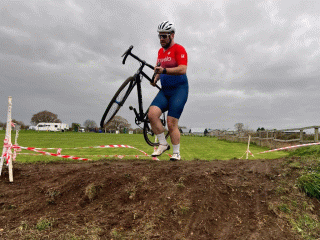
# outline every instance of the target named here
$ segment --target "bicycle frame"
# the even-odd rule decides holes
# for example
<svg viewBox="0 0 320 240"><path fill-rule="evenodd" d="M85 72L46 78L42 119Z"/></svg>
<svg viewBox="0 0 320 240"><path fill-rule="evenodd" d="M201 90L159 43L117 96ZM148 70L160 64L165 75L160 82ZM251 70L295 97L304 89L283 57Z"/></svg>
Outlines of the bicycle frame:
<svg viewBox="0 0 320 240"><path fill-rule="evenodd" d="M138 103L138 111L130 105L129 109L134 111L135 115L135 122L139 127L143 122L143 132L144 138L149 145L154 147L159 145L159 142L157 142L154 132L152 131L152 127L148 117L149 107L145 113L143 109L142 90L142 84L141 86L142 78L144 77L153 84L156 74L154 73L151 79L143 70L145 66L146 66L154 70L153 66L147 63L131 53L133 46L129 46L131 47L123 54L123 65L126 59L129 55L138 60L141 64L137 71L133 76L126 79L115 94L107 107L104 113L100 122L101 129L110 122L124 104L131 92L132 92L133 88L137 87ZM165 128L166 125L166 117L164 112L160 120ZM160 91L161 89L156 83L151 85L156 86ZM166 139L169 135L169 132L166 133ZM105 121L107 117L107 123Z"/></svg>
<svg viewBox="0 0 320 240"><path fill-rule="evenodd" d="M126 58L130 55L141 63L141 65L134 76L133 76L135 80L133 85L129 88L131 89L127 92L131 92L133 88L137 85L138 102L139 106L139 112L137 112L137 110L131 106L129 108L134 111L134 112L136 116L136 124L139 125L143 122L148 112L147 110L144 114L143 108L142 95L141 81L142 79L141 75L151 82L153 82L155 75L155 73L151 79L144 71L143 73L143 69L146 65L147 66L153 70L154 68L153 66L147 63L143 60L131 53L133 46L130 46L128 50L121 56L123 57L124 55L123 64L125 64ZM161 89L157 84L156 86L160 91Z"/></svg>

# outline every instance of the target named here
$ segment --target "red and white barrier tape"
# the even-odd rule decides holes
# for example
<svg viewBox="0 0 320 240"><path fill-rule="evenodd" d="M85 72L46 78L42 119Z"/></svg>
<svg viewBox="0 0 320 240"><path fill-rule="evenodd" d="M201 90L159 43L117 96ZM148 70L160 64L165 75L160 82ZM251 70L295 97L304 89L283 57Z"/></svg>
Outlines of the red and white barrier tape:
<svg viewBox="0 0 320 240"><path fill-rule="evenodd" d="M4 144L3 146L5 150L2 155L2 158L6 158L7 160L7 165L9 161L10 161L12 153L11 148L12 150L12 144L9 144L9 143L8 139L4 139Z"/></svg>
<svg viewBox="0 0 320 240"><path fill-rule="evenodd" d="M128 145L103 145L99 146L95 146L87 147L83 147L67 148L63 148L68 150L73 149L83 149L100 148L131 148L139 150L139 149L136 148ZM53 150L62 149L60 148L35 148L33 149L40 150Z"/></svg>
<svg viewBox="0 0 320 240"><path fill-rule="evenodd" d="M319 145L320 143L320 142L315 143L305 144L304 144L292 146L285 147L281 148L275 149L270 150L258 153L259 154L271 152L277 151L290 149L295 148L303 147L306 146Z"/></svg>
<svg viewBox="0 0 320 240"><path fill-rule="evenodd" d="M90 160L92 159L66 155L61 155L62 148L41 148L25 147L13 145L12 146L11 144L12 148L14 148L21 151L21 149L32 151L39 153L43 155L47 155L52 156L69 159L77 160L81 160L85 161ZM144 154L144 156L150 157L149 156L146 152L145 152L134 147L127 145L104 145L102 146L91 147L73 148L65 148L68 149L77 149L96 148L126 148L135 149ZM57 149L57 153L53 153L42 151L40 150L45 150L48 149ZM129 155L111 155L111 156L120 158L121 159L127 156L131 156ZM155 160L160 160L158 159L153 157L152 159ZM137 159L139 155L132 155L135 156ZM103 155L96 155L99 156L103 157ZM93 155L86 155L89 156L95 156ZM105 157L110 155L104 155Z"/></svg>
<svg viewBox="0 0 320 240"><path fill-rule="evenodd" d="M81 160L86 161L91 159L86 158L82 158L68 155L64 155L58 154L47 152L41 151L34 148L28 147L21 147L21 149L29 150L32 151L43 154L43 155L47 155L63 158L77 160Z"/></svg>
<svg viewBox="0 0 320 240"><path fill-rule="evenodd" d="M11 159L11 154L13 162L16 158L16 151L19 151L20 147L16 145L13 145L11 142L10 144L8 139L4 139L4 143L3 148L4 146L5 150L2 155L2 158L6 158L7 160L7 165ZM14 152L12 156L12 153L12 149L14 149Z"/></svg>
<svg viewBox="0 0 320 240"><path fill-rule="evenodd" d="M149 156L147 153L134 147L127 145L100 145L102 146L85 147L68 148L63 148L68 150L73 149L84 149L101 148L128 148L135 149L139 151L144 154L144 155ZM32 149L39 150L58 150L57 153L61 153L62 148L34 148ZM23 148L22 146L21 148Z"/></svg>
<svg viewBox="0 0 320 240"><path fill-rule="evenodd" d="M82 158L87 157L103 157L107 158L111 157L110 158L114 157L122 159L122 158L127 157L134 157L138 159L142 157L148 157L150 156L142 155L80 155L82 156L77 156ZM38 153L17 153L20 155L38 156L40 156L44 155L40 153L36 154Z"/></svg>
<svg viewBox="0 0 320 240"><path fill-rule="evenodd" d="M240 159L241 159L248 153L249 154L253 157L255 156L250 152L252 151L248 150L247 150Z"/></svg>

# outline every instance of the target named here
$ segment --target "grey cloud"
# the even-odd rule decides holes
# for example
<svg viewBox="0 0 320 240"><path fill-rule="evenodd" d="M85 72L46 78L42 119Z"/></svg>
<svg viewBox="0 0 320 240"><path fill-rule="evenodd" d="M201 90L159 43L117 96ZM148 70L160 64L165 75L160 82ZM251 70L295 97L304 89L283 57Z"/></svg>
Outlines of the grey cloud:
<svg viewBox="0 0 320 240"><path fill-rule="evenodd" d="M166 19L173 20L177 26L176 41L187 49L189 59L188 74L190 89L189 99L180 124L192 127L232 128L236 122L243 122L253 128L260 126L278 128L282 126L313 123L304 119L316 116L319 111L316 104L318 84L320 54L318 36L320 24L318 14L320 3L316 1L256 1L248 0L230 1L218 0L161 2L155 1L93 1L77 0L67 1L5 1L1 2L0 27L0 82L2 86L0 90L1 109L6 109L6 99L8 94L13 95L15 118L29 123L32 114L44 109L56 112L63 121L80 122L90 118L98 122L106 105L123 80L134 73L139 65L134 59L128 59L126 66L122 65L120 56L130 45L134 45L133 53L152 64L156 59L156 53L160 46L156 31L158 23ZM151 101L155 90L144 81L145 99L147 106ZM132 113L125 107L120 113L134 124ZM137 102L134 96L130 101Z"/></svg>
<svg viewBox="0 0 320 240"><path fill-rule="evenodd" d="M261 1L251 0L243 0L245 1L241 1L229 2L227 5L225 10L227 17L228 25L231 29L236 31L240 29L248 28L257 27L263 26L265 24L265 20L264 15L261 11L257 6Z"/></svg>

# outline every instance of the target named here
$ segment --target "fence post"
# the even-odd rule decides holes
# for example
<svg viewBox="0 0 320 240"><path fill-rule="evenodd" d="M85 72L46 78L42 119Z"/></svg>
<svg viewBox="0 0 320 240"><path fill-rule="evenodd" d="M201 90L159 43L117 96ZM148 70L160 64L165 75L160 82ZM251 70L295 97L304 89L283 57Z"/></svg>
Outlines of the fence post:
<svg viewBox="0 0 320 240"><path fill-rule="evenodd" d="M314 139L315 142L318 142L319 138L318 140L318 135L319 133L318 128L315 128L315 132Z"/></svg>
<svg viewBox="0 0 320 240"><path fill-rule="evenodd" d="M303 140L303 129L300 129L300 142L304 141Z"/></svg>

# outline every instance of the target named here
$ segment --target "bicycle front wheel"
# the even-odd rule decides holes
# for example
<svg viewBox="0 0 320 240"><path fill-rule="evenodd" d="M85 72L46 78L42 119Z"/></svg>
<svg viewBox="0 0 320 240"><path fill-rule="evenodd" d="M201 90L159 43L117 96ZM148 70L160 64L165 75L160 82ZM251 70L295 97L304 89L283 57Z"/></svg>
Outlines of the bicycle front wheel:
<svg viewBox="0 0 320 240"><path fill-rule="evenodd" d="M134 77L129 77L121 86L116 93L110 102L105 111L102 117L100 124L101 128L105 127L103 126L109 123L123 105L132 90L132 86L134 83Z"/></svg>

